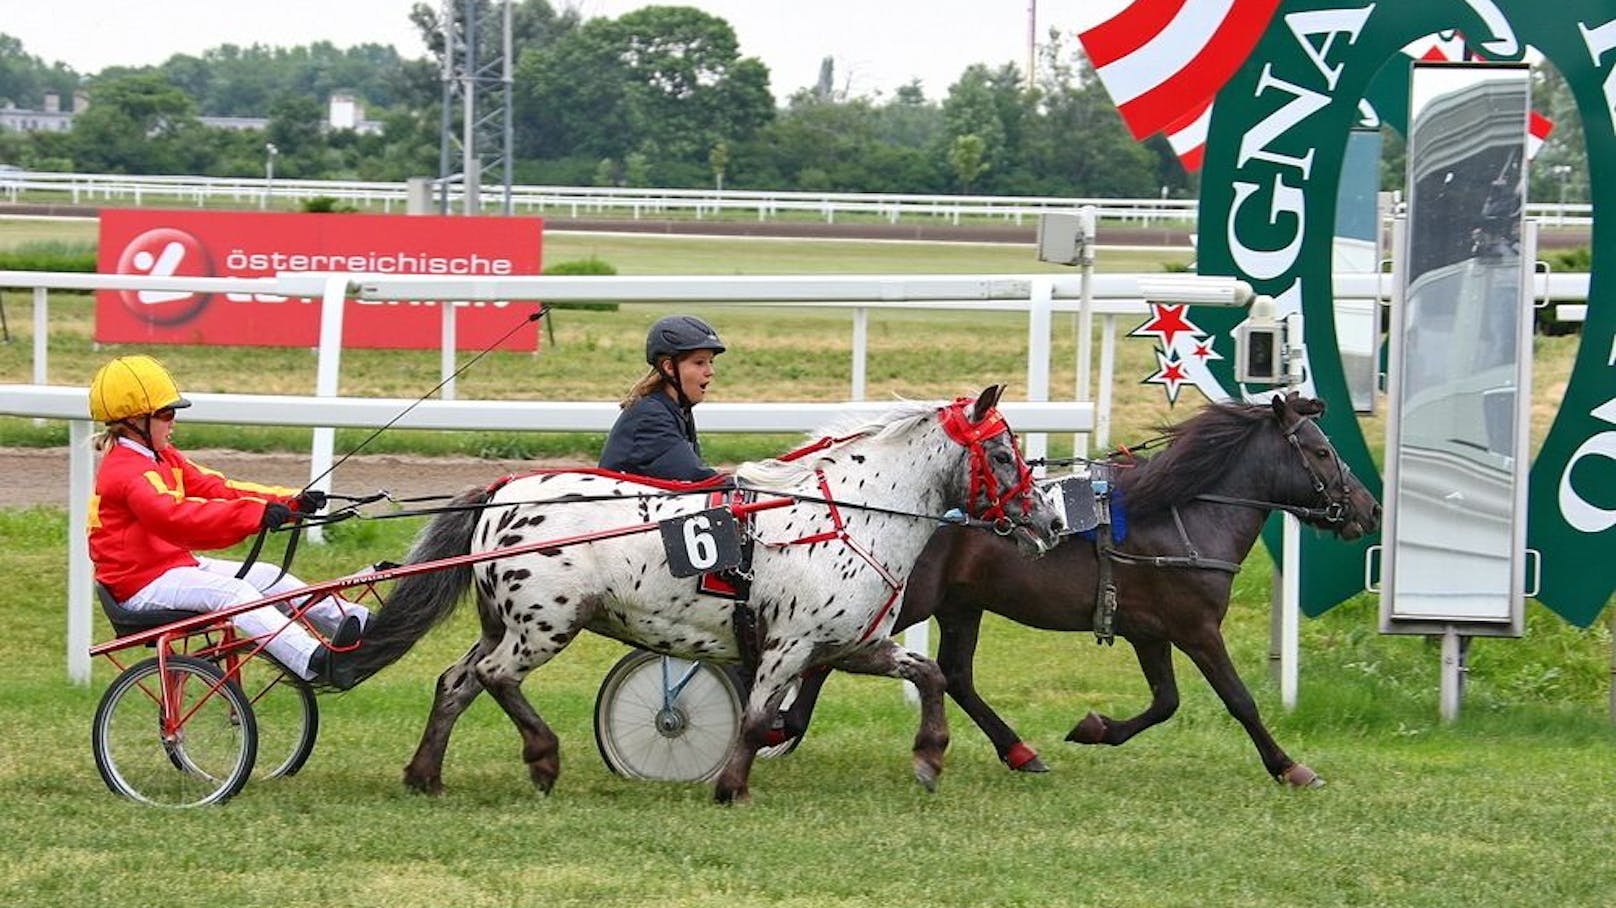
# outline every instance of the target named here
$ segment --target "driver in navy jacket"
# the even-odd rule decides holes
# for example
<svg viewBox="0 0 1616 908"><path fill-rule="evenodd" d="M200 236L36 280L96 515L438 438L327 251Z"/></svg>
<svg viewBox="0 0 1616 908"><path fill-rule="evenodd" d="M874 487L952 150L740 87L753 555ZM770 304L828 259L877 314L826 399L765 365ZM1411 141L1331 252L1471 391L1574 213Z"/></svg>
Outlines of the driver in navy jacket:
<svg viewBox="0 0 1616 908"><path fill-rule="evenodd" d="M714 358L727 348L710 325L695 316L677 315L659 319L648 332L645 355L651 371L636 383L622 402L622 410L609 434L598 464L601 468L669 480L699 481L718 475L702 458L691 408L704 400L715 373Z"/></svg>

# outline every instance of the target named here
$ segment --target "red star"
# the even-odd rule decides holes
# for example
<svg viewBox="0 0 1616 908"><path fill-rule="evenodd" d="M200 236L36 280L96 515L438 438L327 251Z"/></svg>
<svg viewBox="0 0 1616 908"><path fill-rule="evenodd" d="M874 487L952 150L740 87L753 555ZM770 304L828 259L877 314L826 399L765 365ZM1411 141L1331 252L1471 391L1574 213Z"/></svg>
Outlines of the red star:
<svg viewBox="0 0 1616 908"><path fill-rule="evenodd" d="M1129 336L1152 336L1158 338L1166 350L1173 350L1176 334L1183 333L1196 337L1204 336L1204 332L1186 318L1187 304L1171 304L1151 303L1152 315L1151 319L1131 332Z"/></svg>
<svg viewBox="0 0 1616 908"><path fill-rule="evenodd" d="M1185 370L1184 362L1171 352L1155 349L1155 353L1159 366L1155 373L1143 380L1143 383L1164 385L1170 404L1176 404L1176 399L1182 386L1194 383Z"/></svg>
<svg viewBox="0 0 1616 908"><path fill-rule="evenodd" d="M1206 362L1223 359L1224 358L1213 349L1214 341L1213 337L1209 337L1203 342L1196 342L1190 354L1202 361Z"/></svg>

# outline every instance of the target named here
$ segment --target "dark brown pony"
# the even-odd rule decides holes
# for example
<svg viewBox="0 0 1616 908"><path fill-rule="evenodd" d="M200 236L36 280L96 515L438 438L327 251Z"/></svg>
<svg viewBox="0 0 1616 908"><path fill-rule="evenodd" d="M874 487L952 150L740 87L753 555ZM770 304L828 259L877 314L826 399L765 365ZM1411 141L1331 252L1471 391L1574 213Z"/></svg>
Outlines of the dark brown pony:
<svg viewBox="0 0 1616 908"><path fill-rule="evenodd" d="M1117 719L1090 712L1066 735L1074 743L1119 745L1174 714L1179 702L1171 655L1173 645L1189 656L1254 742L1267 772L1282 783L1310 787L1324 784L1314 772L1282 751L1261 721L1255 703L1232 665L1219 627L1229 607L1234 568L1246 558L1272 509L1289 510L1306 522L1351 540L1378 529L1381 509L1374 497L1349 470L1313 418L1324 411L1322 402L1290 395L1267 404L1211 404L1191 419L1165 430L1172 443L1163 453L1118 472L1116 480L1126 512L1126 538L1117 544L1111 571L1118 595L1114 632L1131 642L1152 694L1151 704L1136 717ZM1029 626L1058 631L1091 631L1100 579L1096 542L1069 538L1041 560L1018 557L1014 546L989 533L947 526L930 537L910 576L897 628L904 628L935 616L941 629L937 660L946 677L948 693L992 741L1000 758L1016 771L1046 772L1040 759L976 692L973 679L973 660L984 610ZM807 676L780 732L791 738L805 730L825 673ZM1185 563L1194 552L1201 566Z"/></svg>

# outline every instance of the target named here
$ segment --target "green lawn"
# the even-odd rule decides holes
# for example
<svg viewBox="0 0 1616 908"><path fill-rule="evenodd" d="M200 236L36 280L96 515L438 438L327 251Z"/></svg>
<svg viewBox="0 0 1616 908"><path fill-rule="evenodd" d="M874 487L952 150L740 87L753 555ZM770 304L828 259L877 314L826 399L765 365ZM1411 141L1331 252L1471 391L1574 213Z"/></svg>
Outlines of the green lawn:
<svg viewBox="0 0 1616 908"><path fill-rule="evenodd" d="M1301 708L1285 714L1265 678L1267 559L1258 551L1247 564L1227 626L1232 651L1279 742L1330 782L1320 791L1289 791L1266 779L1251 745L1186 659L1177 659L1184 703L1174 719L1120 748L1079 748L1060 739L1087 709L1127 716L1148 699L1128 647L1098 648L1087 635L1048 634L990 619L978 663L979 688L1053 767L1047 776L1014 775L997 763L987 742L951 705L953 743L938 792L928 795L910 778L908 751L916 719L890 680L833 678L807 741L794 754L757 765L751 805L715 807L707 785L624 781L609 774L594 752L591 712L597 685L622 646L587 637L531 676L524 690L562 738L563 776L548 799L530 789L510 722L484 697L459 723L445 770L446 794L436 800L407 793L398 778L418 739L435 677L473 638L468 607L402 661L351 693L323 700L323 732L312 762L295 778L253 782L228 806L176 813L136 806L104 790L91 760L88 726L111 673L100 665L89 688L65 684L62 656L63 514L0 510L8 578L0 599L10 624L0 649L10 669L0 694L6 729L0 749L0 904L25 906L230 905L540 906L617 904L738 905L1607 905L1616 897L1616 861L1608 844L1608 819L1616 805L1615 740L1602 706L1610 637L1601 629L1576 633L1534 607L1526 640L1476 641L1467 710L1451 727L1436 722L1436 651L1421 640L1374 634L1373 603L1359 600L1304 625ZM397 523L339 527L332 544L299 555L304 577L332 576L365 560L402 551L411 527Z"/></svg>

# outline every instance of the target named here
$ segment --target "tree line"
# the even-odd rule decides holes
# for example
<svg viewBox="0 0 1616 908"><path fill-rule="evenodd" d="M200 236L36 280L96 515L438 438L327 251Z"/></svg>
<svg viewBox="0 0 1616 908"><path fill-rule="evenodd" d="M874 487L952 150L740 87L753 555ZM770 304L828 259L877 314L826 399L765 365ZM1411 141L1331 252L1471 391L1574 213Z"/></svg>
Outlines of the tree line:
<svg viewBox="0 0 1616 908"><path fill-rule="evenodd" d="M1052 31L1042 45L1032 79L1015 65L968 64L940 98L928 98L917 80L885 96L853 96L838 87L833 62L827 57L816 83L778 99L765 63L742 55L729 22L692 7L648 6L616 18L583 18L575 7L556 8L547 0L518 0L512 18L515 179L521 183L777 190L1123 197L1194 194L1199 188L1161 137L1135 143L1075 42ZM397 181L438 172L444 38L437 4L417 3L408 14L429 47L429 57L405 60L393 47L367 43L342 50L326 42L293 48L223 45L196 55L176 55L156 67L114 67L89 75L31 56L16 38L0 34L0 99L36 109L46 92L88 94L89 106L65 133L0 132L0 161L32 169L247 177L264 175L267 143L275 145L277 177ZM1533 198L1577 200L1587 188L1565 175L1586 173L1569 92L1551 69L1538 75L1537 103L1561 124L1533 175ZM325 129L326 99L334 90L354 94L383 126L375 135ZM205 114L267 117L262 130L232 130L204 125ZM1384 171L1387 188L1402 185L1395 138ZM479 0L487 17L498 17L497 3Z"/></svg>

